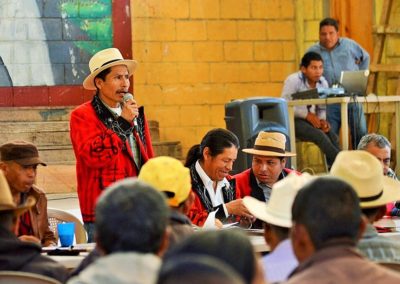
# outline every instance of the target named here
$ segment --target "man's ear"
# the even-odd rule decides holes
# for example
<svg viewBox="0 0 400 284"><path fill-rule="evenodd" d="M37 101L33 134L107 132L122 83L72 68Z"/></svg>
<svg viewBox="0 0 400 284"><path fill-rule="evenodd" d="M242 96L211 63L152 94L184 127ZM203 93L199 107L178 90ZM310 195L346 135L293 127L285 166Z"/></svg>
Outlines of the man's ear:
<svg viewBox="0 0 400 284"><path fill-rule="evenodd" d="M159 250L156 254L157 255L160 257L162 257L168 249L169 247L169 241L171 233L171 229L170 225L168 225L162 237L162 238Z"/></svg>
<svg viewBox="0 0 400 284"><path fill-rule="evenodd" d="M303 224L298 224L294 223L290 231L290 236L293 248L293 250L299 262L301 262L310 257L315 251L315 247L308 232L306 228Z"/></svg>
<svg viewBox="0 0 400 284"><path fill-rule="evenodd" d="M367 217L363 214L361 214L361 219L358 232L357 237L357 241L362 238L363 235L366 229L367 225L369 222Z"/></svg>
<svg viewBox="0 0 400 284"><path fill-rule="evenodd" d="M209 160L207 159L211 158L210 150L209 147L205 147L203 150L203 154L202 152L203 158L205 160Z"/></svg>
<svg viewBox="0 0 400 284"><path fill-rule="evenodd" d="M306 67L302 66L300 66L300 71L304 74L306 71Z"/></svg>

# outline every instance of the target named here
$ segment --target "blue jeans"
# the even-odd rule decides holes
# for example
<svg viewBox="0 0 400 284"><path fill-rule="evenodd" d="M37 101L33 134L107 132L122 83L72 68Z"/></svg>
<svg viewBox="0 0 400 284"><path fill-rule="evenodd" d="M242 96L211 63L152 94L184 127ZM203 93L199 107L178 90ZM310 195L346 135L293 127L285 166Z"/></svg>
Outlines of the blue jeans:
<svg viewBox="0 0 400 284"><path fill-rule="evenodd" d="M94 235L95 230L95 226L94 222L85 222L84 225L84 227L87 233L88 237L88 243L90 243L95 242Z"/></svg>
<svg viewBox="0 0 400 284"><path fill-rule="evenodd" d="M363 136L367 134L367 128L365 116L363 110L362 105L358 103L348 103L348 122L351 135L351 143L352 149L356 149L360 140ZM331 129L336 135L339 135L339 131L341 126L341 111L340 104L328 104L327 107L327 121L330 123Z"/></svg>

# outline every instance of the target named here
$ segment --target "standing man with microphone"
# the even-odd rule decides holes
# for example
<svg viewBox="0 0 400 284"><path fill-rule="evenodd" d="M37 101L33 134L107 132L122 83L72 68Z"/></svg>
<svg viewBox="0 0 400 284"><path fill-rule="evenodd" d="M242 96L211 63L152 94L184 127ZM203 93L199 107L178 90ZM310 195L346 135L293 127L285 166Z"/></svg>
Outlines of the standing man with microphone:
<svg viewBox="0 0 400 284"><path fill-rule="evenodd" d="M108 48L97 53L89 60L90 73L83 83L85 89L97 91L93 99L79 106L71 113L70 126L70 135L76 159L76 166L79 203L85 228L88 233L88 242L93 242L95 214L94 210L97 199L104 189L116 181L124 178L137 176L142 165L150 158L154 156L149 129L144 113L143 107L138 107L137 103L133 97L128 91L130 84L129 79L136 67L137 62L133 60L127 60L123 58L119 50L115 48Z"/></svg>

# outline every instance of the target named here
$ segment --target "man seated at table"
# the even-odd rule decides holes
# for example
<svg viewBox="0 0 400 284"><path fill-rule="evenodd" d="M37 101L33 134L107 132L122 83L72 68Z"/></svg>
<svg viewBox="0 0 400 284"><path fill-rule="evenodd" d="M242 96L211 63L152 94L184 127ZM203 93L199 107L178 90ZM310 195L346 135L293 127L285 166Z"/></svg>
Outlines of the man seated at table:
<svg viewBox="0 0 400 284"><path fill-rule="evenodd" d="M292 219L291 238L294 252L300 264L294 271L286 283L290 284L315 283L355 283L395 283L400 281L400 274L383 267L361 256L356 247L357 239L363 234L366 224L361 212L358 196L348 183L335 177L326 177L319 177L305 185L296 195L292 208Z"/></svg>
<svg viewBox="0 0 400 284"><path fill-rule="evenodd" d="M168 244L168 207L164 196L150 185L133 178L129 178L115 183L105 190L97 201L95 213L95 236L98 250L104 255L91 264L77 276L72 279L67 283L155 283L161 263L161 257L167 248Z"/></svg>
<svg viewBox="0 0 400 284"><path fill-rule="evenodd" d="M55 237L49 226L47 211L47 198L44 191L35 185L37 173L37 168L39 164L45 166L47 165L40 159L37 147L33 144L29 142L16 140L8 142L0 146L1 159L0 163L0 167L3 171L11 190L15 204L21 204L30 196L36 197L37 203L20 217L20 223L18 235L21 240L36 241L42 244L42 246L51 246L57 244Z"/></svg>
<svg viewBox="0 0 400 284"><path fill-rule="evenodd" d="M368 258L373 261L400 262L400 244L399 242L384 236L380 236L373 225L374 222L380 219L385 215L386 209L386 204L400 199L400 182L386 176L382 176L382 167L376 158L368 152L359 150L357 151L342 151L337 157L333 165L330 174L347 182L354 188L360 199L360 204L363 214L367 217L369 222L364 233L357 246L360 251Z"/></svg>
<svg viewBox="0 0 400 284"><path fill-rule="evenodd" d="M326 119L326 107L322 105L309 105L305 106L294 106L296 140L307 141L315 143L322 151L326 156L328 167L331 166L336 156L340 150L338 137L331 129L330 125ZM300 71L292 74L285 80L281 96L288 101L292 100L291 94L315 88L328 88L328 84L326 80L322 75L323 71L323 61L321 56L315 52L308 52L302 57Z"/></svg>
<svg viewBox="0 0 400 284"><path fill-rule="evenodd" d="M41 246L35 242L22 241L16 237L18 230L18 221L21 215L22 215L35 205L36 201L33 196L28 196L25 201L16 206L14 202L12 196L9 186L2 171L0 169L0 257L0 271L15 271L28 272L42 275L56 279L64 283L68 276L68 272L65 267L45 256L41 256Z"/></svg>
<svg viewBox="0 0 400 284"><path fill-rule="evenodd" d="M291 216L291 209L293 201L299 189L313 178L307 172L300 176L292 172L288 177L274 184L270 200L267 204L249 196L244 197L243 201L245 205L254 216L263 222L264 228L264 237L266 242L270 248L270 253L263 257L262 261L263 265L265 278L268 283L274 283L284 281L288 278L289 274L297 267L298 262L294 254L292 246L289 237L289 231L292 225Z"/></svg>
<svg viewBox="0 0 400 284"><path fill-rule="evenodd" d="M234 176L236 183L236 188L240 193L242 197L247 196L251 196L261 201L268 202L271 194L272 186L278 181L284 178L294 170L285 167L287 157L295 156L295 154L287 151L285 151L286 138L284 134L276 132L267 132L261 131L257 137L253 148L248 148L241 150L244 152L252 155L252 167Z"/></svg>

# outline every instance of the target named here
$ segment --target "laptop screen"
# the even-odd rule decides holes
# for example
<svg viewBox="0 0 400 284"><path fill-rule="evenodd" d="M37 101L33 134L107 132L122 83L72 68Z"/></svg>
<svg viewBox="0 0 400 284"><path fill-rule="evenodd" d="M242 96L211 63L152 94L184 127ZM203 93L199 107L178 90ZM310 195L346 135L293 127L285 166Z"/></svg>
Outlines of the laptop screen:
<svg viewBox="0 0 400 284"><path fill-rule="evenodd" d="M360 70L358 71L343 71L341 72L340 83L341 85L345 90L348 95L352 95L365 96L366 94L367 83L368 83L369 70Z"/></svg>

